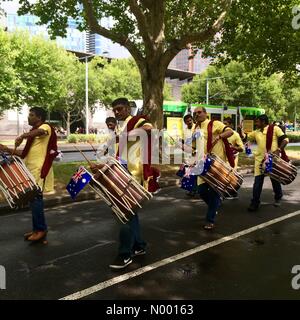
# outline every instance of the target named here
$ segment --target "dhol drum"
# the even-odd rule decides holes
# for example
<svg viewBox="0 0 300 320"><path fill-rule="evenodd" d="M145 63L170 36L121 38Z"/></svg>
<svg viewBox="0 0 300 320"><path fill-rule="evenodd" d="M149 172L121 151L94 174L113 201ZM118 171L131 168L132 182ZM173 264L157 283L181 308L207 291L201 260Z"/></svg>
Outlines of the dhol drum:
<svg viewBox="0 0 300 320"><path fill-rule="evenodd" d="M243 182L243 178L241 174L240 174L228 164L221 159L217 156L213 154L208 154L205 159L202 170L201 177L206 182L223 198L234 196L241 186Z"/></svg>
<svg viewBox="0 0 300 320"><path fill-rule="evenodd" d="M119 220L123 223L127 223L135 213L134 211L137 207L141 208L142 201L148 200L152 198L152 194L149 192L134 179L115 159L108 157L107 161L104 165L93 177L89 184L92 189L109 205Z"/></svg>
<svg viewBox="0 0 300 320"><path fill-rule="evenodd" d="M287 162L282 159L277 155L273 153L269 153L266 158L266 161L264 162L265 174L269 174L270 178L271 178L279 182L284 185L290 184L296 178L297 174L297 168L289 162Z"/></svg>
<svg viewBox="0 0 300 320"><path fill-rule="evenodd" d="M3 160L0 163L0 189L5 197L10 207L15 208L19 208L24 206L30 201L37 195L39 191L39 187L36 183L34 178L28 170L23 162L19 157L2 155Z"/></svg>

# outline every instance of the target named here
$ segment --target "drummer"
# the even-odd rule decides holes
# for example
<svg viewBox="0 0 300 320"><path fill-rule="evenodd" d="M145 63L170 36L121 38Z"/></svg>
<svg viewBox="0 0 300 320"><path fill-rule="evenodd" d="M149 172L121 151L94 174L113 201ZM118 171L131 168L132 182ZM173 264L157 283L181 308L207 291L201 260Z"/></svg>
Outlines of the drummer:
<svg viewBox="0 0 300 320"><path fill-rule="evenodd" d="M123 161L126 160L128 170L137 181L145 187L149 192L156 192L159 186L156 182L156 177L158 176L158 172L148 164L142 162L141 143L143 143L143 139L132 141L133 136L134 138L146 133L147 139L151 140L151 135L152 124L147 120L145 116L131 116L130 113L131 110L129 102L126 98L120 98L113 101L112 105L113 111L118 122L117 131L118 135L116 140L118 145L117 157ZM114 262L108 266L113 269L123 269L133 262L131 258L146 254L146 244L141 235L139 219L137 212L135 213L127 224L122 225L119 234L119 247L117 256ZM122 139L121 135L128 137L128 143L122 144ZM101 167L101 164L91 166L92 171L96 172L97 167Z"/></svg>
<svg viewBox="0 0 300 320"><path fill-rule="evenodd" d="M248 211L257 211L259 207L260 203L260 199L264 181L264 171L262 167L262 164L265 158L266 152L269 151L278 155L286 156L284 149L289 141L287 137L281 129L277 126L269 125L269 120L267 115L260 115L256 120L256 130L248 134L245 134L242 129L241 134L243 139L245 137L248 139L253 141L257 143L257 148L254 153L255 159L255 167L254 174L255 178L253 188L253 195ZM272 185L274 193L274 206L280 206L280 201L283 195L281 184L277 181L271 178ZM278 141L281 141L279 146Z"/></svg>
<svg viewBox="0 0 300 320"><path fill-rule="evenodd" d="M231 136L233 132L231 128L227 127L220 121L215 121L211 122L208 118L207 112L204 107L197 107L193 112L195 123L195 130L199 129L203 131L204 137L204 154L211 152L220 157L223 161L227 162L230 155L226 153L224 143L223 141ZM217 192L216 192L199 176L197 181L198 187L198 191L201 197L208 206L206 217L206 223L203 228L206 230L211 230L214 228L215 218L219 207L221 203L221 199ZM212 146L211 150L207 150L211 147L208 145L208 136L212 136ZM232 167L234 164L233 155L230 159Z"/></svg>
<svg viewBox="0 0 300 320"><path fill-rule="evenodd" d="M57 138L54 130L50 125L45 123L47 113L44 109L37 107L30 108L28 119L28 124L33 128L28 132L23 134L16 138L15 142L15 150L2 145L0 145L0 150L23 158L26 166L35 179L40 188L39 193L30 204L32 212L32 220L33 226L32 231L24 234L25 239L32 242L42 240L46 238L47 231L47 227L44 210L43 192L52 193L54 192L54 176L52 166L52 162L57 154ZM27 140L23 151L16 150L16 148L20 146L23 140Z"/></svg>

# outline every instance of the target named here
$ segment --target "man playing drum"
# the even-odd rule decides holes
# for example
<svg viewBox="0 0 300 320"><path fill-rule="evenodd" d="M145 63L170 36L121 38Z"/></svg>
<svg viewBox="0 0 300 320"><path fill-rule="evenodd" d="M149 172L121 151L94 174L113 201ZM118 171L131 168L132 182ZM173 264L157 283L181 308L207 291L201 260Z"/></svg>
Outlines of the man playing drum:
<svg viewBox="0 0 300 320"><path fill-rule="evenodd" d="M250 206L248 207L248 211L254 211L258 210L260 202L260 198L263 186L264 180L264 170L262 164L265 158L266 152L271 152L279 155L283 153L285 155L284 149L289 141L287 137L279 127L275 126L269 125L269 118L265 115L260 115L256 120L256 130L246 135L249 140L254 140L257 144L257 149L254 153L255 159L255 169L254 174L255 178L253 188L253 197ZM279 182L271 178L272 187L273 187L275 201L273 206L280 206L280 201L283 195L281 185ZM245 135L245 134L242 130L242 139ZM280 144L277 142L280 141Z"/></svg>
<svg viewBox="0 0 300 320"><path fill-rule="evenodd" d="M33 227L31 232L24 234L25 239L29 241L40 241L46 239L47 227L44 212L43 192L49 193L54 191L54 178L52 166L52 162L57 154L57 138L54 129L49 125L45 123L47 113L44 109L37 107L30 108L28 119L28 124L33 128L28 132L23 134L16 138L15 143L15 149L10 149L6 146L0 145L0 150L23 158L26 166L35 179L40 189L35 199L29 203L32 211L32 221ZM23 151L16 150L16 148L20 146L24 139L28 140Z"/></svg>
<svg viewBox="0 0 300 320"><path fill-rule="evenodd" d="M147 140L150 135L152 127L151 123L143 116L131 116L129 101L125 98L119 98L112 102L113 111L118 122L116 143L118 144L117 150L118 148L117 156L123 165L125 160L128 170L138 183L142 184L149 192L155 192L158 188L155 178L156 173L150 165L143 162L141 148L141 143L143 143L143 139L136 140L136 136L141 136L146 134ZM115 269L122 269L128 266L132 261L132 257L145 254L146 243L141 236L139 219L136 212L132 216L128 223L122 225L119 234L119 245L118 254L114 262L110 264L110 268ZM99 164L97 165L92 165L91 168L94 173L98 171L96 170L104 165ZM122 142L123 138L121 136L125 136L126 141L125 146ZM136 141L131 141L133 137Z"/></svg>
<svg viewBox="0 0 300 320"><path fill-rule="evenodd" d="M195 130L199 129L203 131L204 137L204 154L213 153L226 162L229 156L226 153L224 145L223 140L229 138L233 133L230 127L226 127L221 121L215 121L211 122L207 117L207 113L205 107L198 107L194 110ZM212 230L214 226L217 209L219 208L221 202L220 195L214 190L199 176L197 181L198 185L198 191L201 197L208 206L206 218L207 222L204 226L204 230ZM208 141L209 135L212 139L212 141ZM211 146L208 145L208 142L211 143ZM233 157L231 160L233 161Z"/></svg>

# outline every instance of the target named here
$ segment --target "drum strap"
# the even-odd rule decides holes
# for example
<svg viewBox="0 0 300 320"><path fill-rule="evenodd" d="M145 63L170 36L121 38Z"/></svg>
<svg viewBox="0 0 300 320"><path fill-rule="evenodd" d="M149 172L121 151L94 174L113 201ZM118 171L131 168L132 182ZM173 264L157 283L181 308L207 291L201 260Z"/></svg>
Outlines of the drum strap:
<svg viewBox="0 0 300 320"><path fill-rule="evenodd" d="M269 125L267 130L266 143L266 149L268 153L271 151L272 141L273 141L274 125ZM289 159L284 149L283 151L282 149L281 153L281 157L284 161L289 162Z"/></svg>
<svg viewBox="0 0 300 320"><path fill-rule="evenodd" d="M224 144L225 150L226 155L229 163L232 168L234 168L235 164L234 159L234 155L229 143L227 139L223 138L222 140ZM207 132L208 130L207 145L207 153L210 153L212 149L212 136L213 120L212 120L208 123Z"/></svg>
<svg viewBox="0 0 300 320"><path fill-rule="evenodd" d="M160 175L160 174L159 170L153 167L151 167L151 135L148 135L148 163L144 164L143 165L143 175L145 186L145 187L149 192L153 192L157 191L160 187L157 181ZM141 115L139 116L135 116L131 118L128 122L126 127L124 130L127 132L134 130L136 125L140 119L144 119L142 120L138 127L142 127L144 124L149 122L147 116ZM122 150L119 150L120 146L119 147L117 151L117 157L122 154Z"/></svg>

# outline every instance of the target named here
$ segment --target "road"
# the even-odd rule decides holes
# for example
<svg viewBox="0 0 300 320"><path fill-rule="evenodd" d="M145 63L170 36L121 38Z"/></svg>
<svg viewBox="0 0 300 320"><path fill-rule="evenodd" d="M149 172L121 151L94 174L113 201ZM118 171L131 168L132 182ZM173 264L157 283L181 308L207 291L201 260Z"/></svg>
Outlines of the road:
<svg viewBox="0 0 300 320"><path fill-rule="evenodd" d="M238 200L228 200L224 202L218 214L216 228L212 233L202 229L206 207L199 199L186 199L184 191L175 187L165 188L142 208L140 218L144 236L148 243L147 255L136 258L128 268L120 272L112 271L108 267L116 255L119 224L113 216L109 208L101 201L89 201L50 208L46 211L49 228L49 245L31 245L23 241L22 234L31 228L31 216L29 212L0 216L0 264L6 268L6 290L0 290L0 299L55 299L68 298L117 300L122 299L138 300L147 299L300 299L300 291L292 288L291 281L294 276L291 272L294 265L299 265L300 229L300 176L292 184L284 187L285 195L282 205L278 208L273 207L271 183L266 179L261 208L257 213L251 213L246 210L251 195L252 177L246 177ZM277 217L284 220L276 222ZM78 295L72 295L86 289Z"/></svg>

